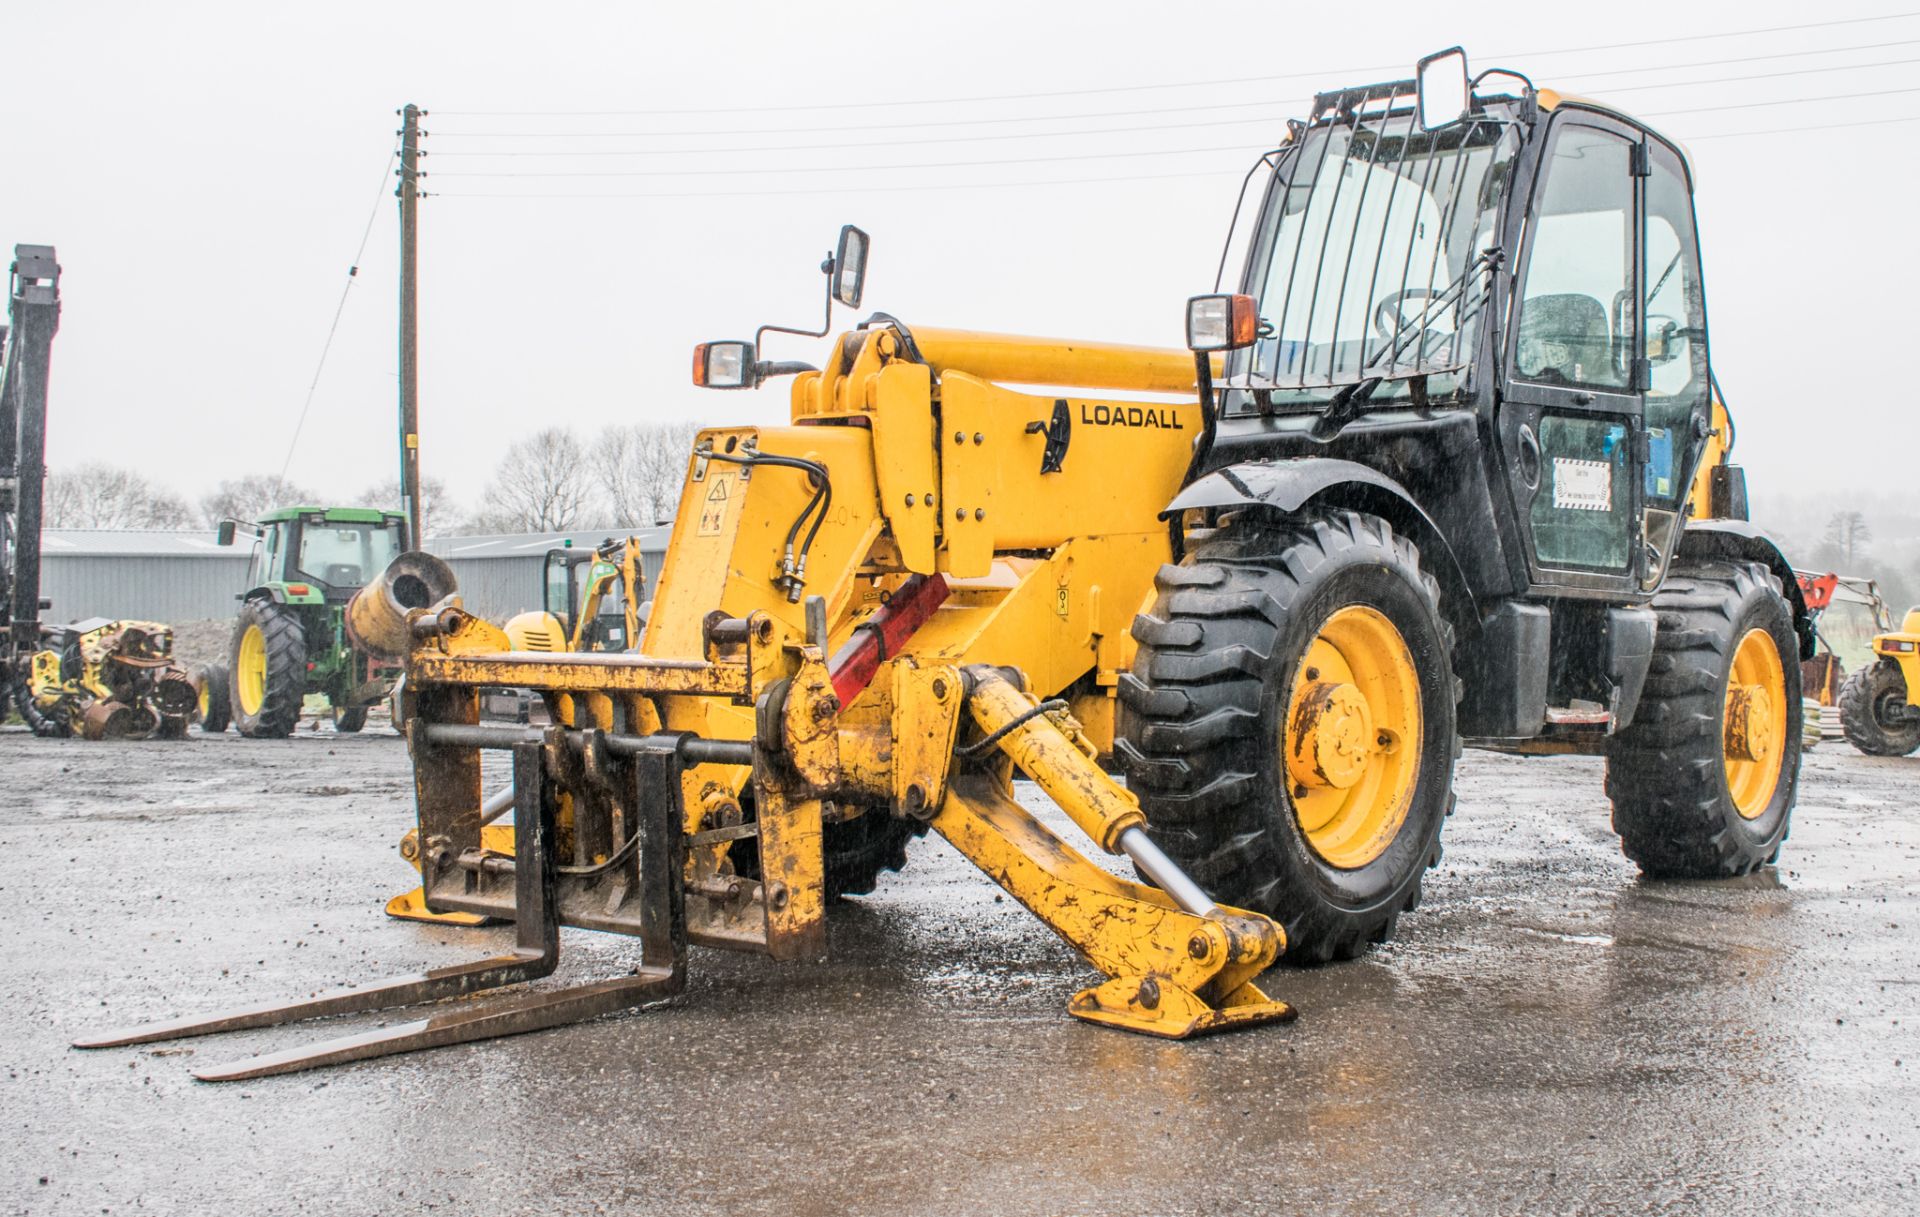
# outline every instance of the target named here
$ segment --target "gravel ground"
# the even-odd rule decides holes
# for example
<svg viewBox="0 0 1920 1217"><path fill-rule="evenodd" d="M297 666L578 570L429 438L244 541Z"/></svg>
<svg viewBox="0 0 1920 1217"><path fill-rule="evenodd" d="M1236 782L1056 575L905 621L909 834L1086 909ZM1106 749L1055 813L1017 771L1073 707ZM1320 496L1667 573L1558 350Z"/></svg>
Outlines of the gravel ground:
<svg viewBox="0 0 1920 1217"><path fill-rule="evenodd" d="M380 905L412 881L392 846L410 821L408 764L398 739L373 729L355 738L320 731L275 744L224 737L114 746L1 734L3 890L12 911L0 1084L0 1211L23 1213L700 1213L861 1214L1266 1213L1909 1213L1919 1209L1920 925L1920 760L1876 761L1827 744L1809 757L1794 833L1778 867L1728 883L1643 882L1617 851L1595 760L1466 756L1444 861L1397 941L1352 964L1268 974L1265 987L1302 1008L1297 1023L1177 1044L1077 1024L1064 1005L1094 974L937 838L917 847L908 871L833 912L831 963L795 966L695 948L689 990L668 1007L528 1036L250 1083L200 1085L189 1066L295 1044L321 1030L286 1028L148 1048L74 1052L69 1039L106 1026L276 998L499 950L510 933L389 922ZM560 983L623 973L638 958L630 940L569 931Z"/></svg>

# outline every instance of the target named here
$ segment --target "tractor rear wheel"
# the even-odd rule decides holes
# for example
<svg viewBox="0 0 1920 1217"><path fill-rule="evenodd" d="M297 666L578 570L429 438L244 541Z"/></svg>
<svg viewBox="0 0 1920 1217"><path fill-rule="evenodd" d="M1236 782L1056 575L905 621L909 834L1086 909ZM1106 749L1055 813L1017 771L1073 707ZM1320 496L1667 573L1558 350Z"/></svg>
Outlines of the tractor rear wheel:
<svg viewBox="0 0 1920 1217"><path fill-rule="evenodd" d="M210 664L199 668L199 717L203 733L224 733L231 723L232 717L228 671L224 665Z"/></svg>
<svg viewBox="0 0 1920 1217"><path fill-rule="evenodd" d="M1438 862L1440 829L1451 803L1457 684L1452 668L1452 633L1440 611L1438 589L1411 542L1377 516L1325 509L1281 521L1238 523L1195 545L1184 564L1161 568L1153 610L1136 618L1132 635L1141 644L1131 672L1121 675L1116 751L1148 818L1148 833L1202 888L1224 903L1268 914L1284 927L1288 963L1314 963L1355 956L1392 935L1400 914L1416 906L1424 870Z"/></svg>
<svg viewBox="0 0 1920 1217"><path fill-rule="evenodd" d="M1652 877L1711 878L1744 875L1773 860L1787 834L1798 780L1804 712L1797 633L1779 582L1763 565L1700 562L1674 568L1653 603L1658 622L1649 674L1631 724L1613 737L1607 753L1606 786L1623 852Z"/></svg>
<svg viewBox="0 0 1920 1217"><path fill-rule="evenodd" d="M873 808L851 819L825 824L822 843L825 895L831 902L844 896L869 894L875 889L882 874L905 868L908 841L929 831L926 822L891 816L885 808ZM735 874L751 879L760 879L761 871L757 839L745 838L734 842L727 853ZM751 787L742 791L742 806L751 810Z"/></svg>
<svg viewBox="0 0 1920 1217"><path fill-rule="evenodd" d="M297 726L304 698L307 669L307 648L302 623L294 613L266 599L245 601L238 617L230 651L231 701L234 723L241 734L255 738L287 738Z"/></svg>
<svg viewBox="0 0 1920 1217"><path fill-rule="evenodd" d="M1874 756L1905 756L1920 748L1920 717L1909 712L1909 691L1900 668L1895 661L1877 657L1874 663L1849 676L1842 687L1839 699L1843 732L1850 743L1862 753Z"/></svg>
<svg viewBox="0 0 1920 1217"><path fill-rule="evenodd" d="M368 713L368 707L362 705L349 707L332 706L331 714L334 730L338 733L357 733L364 727Z"/></svg>

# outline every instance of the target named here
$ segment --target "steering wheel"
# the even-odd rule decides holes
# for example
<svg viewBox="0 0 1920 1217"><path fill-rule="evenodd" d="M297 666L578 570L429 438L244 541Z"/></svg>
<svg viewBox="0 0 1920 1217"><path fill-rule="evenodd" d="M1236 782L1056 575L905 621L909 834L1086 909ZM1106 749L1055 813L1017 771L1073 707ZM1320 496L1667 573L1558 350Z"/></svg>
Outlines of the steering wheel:
<svg viewBox="0 0 1920 1217"><path fill-rule="evenodd" d="M1374 310L1373 323L1380 337L1388 341L1393 341L1402 336L1407 328L1403 306L1408 300L1434 298L1442 293L1431 287L1412 287L1389 295L1381 300Z"/></svg>

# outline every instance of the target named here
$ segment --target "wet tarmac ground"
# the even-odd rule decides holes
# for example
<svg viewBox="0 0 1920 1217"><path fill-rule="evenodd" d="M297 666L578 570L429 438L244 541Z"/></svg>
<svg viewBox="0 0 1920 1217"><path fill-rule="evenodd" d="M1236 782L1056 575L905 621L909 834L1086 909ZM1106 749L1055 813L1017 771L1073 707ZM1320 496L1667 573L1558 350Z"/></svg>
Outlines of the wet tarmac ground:
<svg viewBox="0 0 1920 1217"><path fill-rule="evenodd" d="M1088 1027L1064 1011L1094 973L937 838L918 843L907 871L832 913L832 962L794 966L695 947L689 991L669 1006L543 1033L250 1083L197 1084L188 1070L317 1037L301 1027L90 1053L66 1047L84 1031L258 1001L474 958L508 945L510 929L455 930L389 921L382 903L412 882L393 845L411 821L409 771L401 742L384 732L263 743L228 737L123 745L45 741L0 731L0 893L9 917L0 1000L0 1212L242 1214L868 1214L1913 1213L1920 1198L1920 758L1873 761L1831 741L1809 756L1793 833L1778 867L1731 883L1642 882L1610 832L1599 761L1465 755L1443 862L1394 943L1348 965L1269 973L1264 986L1301 1007L1296 1023L1174 1044ZM623 973L638 960L631 940L568 930L560 983ZM367 1015L326 1026L325 1035L382 1021Z"/></svg>

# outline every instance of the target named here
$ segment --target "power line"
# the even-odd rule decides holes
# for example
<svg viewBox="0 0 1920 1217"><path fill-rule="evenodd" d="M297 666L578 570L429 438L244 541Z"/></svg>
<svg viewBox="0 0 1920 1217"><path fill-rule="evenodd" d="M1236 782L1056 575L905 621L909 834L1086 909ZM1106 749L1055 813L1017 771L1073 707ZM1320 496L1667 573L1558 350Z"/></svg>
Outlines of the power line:
<svg viewBox="0 0 1920 1217"><path fill-rule="evenodd" d="M1250 101L1200 103L1178 106L1111 111L910 121L901 123L793 127L652 131L437 131L440 138L541 139L571 140L740 137L840 133L983 126L1138 117L1225 110L1267 109L1279 116L1300 100L1296 98L1270 98ZM1907 65L1920 60L1909 58L1693 80L1605 86L1611 93L1749 81ZM589 156L694 153L707 149L613 150L544 150L493 152L454 149L437 151L437 155ZM1101 134L1103 130L1080 132L1014 132L999 136L975 136L801 146L811 148L974 141L996 138L1038 138L1066 134ZM1267 119L1236 120L1218 119L1179 125L1187 127L1238 125ZM1105 129L1115 133L1176 128L1174 124ZM737 148L718 151L777 151L781 148ZM1919 39L1890 45L1920 45Z"/></svg>
<svg viewBox="0 0 1920 1217"><path fill-rule="evenodd" d="M854 149L1117 134L1128 134L1239 125L1278 124L1274 116L1264 115L1260 117L1041 132L962 136L941 136L913 139L746 146L718 148L543 150L517 149L497 152L460 150L437 152L438 156L567 158L571 157L672 156ZM442 171L443 175L452 175L458 171Z"/></svg>
<svg viewBox="0 0 1920 1217"><path fill-rule="evenodd" d="M1134 117L1213 110L1224 110L1291 105L1293 98L1280 98L1241 102L1223 102L1131 110L961 119L921 120L900 123L776 128L741 128L709 130L590 132L540 131L533 132L467 131L435 131L436 138L579 139L624 138L743 136L788 134L811 134L995 125L1100 118Z"/></svg>
<svg viewBox="0 0 1920 1217"><path fill-rule="evenodd" d="M1688 35L1610 44L1600 44L1577 48L1569 48L1496 56L1500 58L1522 59L1545 55L1637 48L1771 33L1792 32L1903 19L1919 15L1914 10L1904 12L1864 17L1705 34Z"/></svg>
<svg viewBox="0 0 1920 1217"><path fill-rule="evenodd" d="M434 192L437 198L560 200L724 199L847 193L846 187L807 187L711 191L647 192L534 192L470 191ZM947 182L907 185L862 186L853 189L862 194L936 191L949 192L1123 183L1241 176L1237 170L1195 170L1186 172L998 182ZM1920 115L1676 137L1688 145L1715 139L1816 131L1827 131L1920 121Z"/></svg>
<svg viewBox="0 0 1920 1217"><path fill-rule="evenodd" d="M318 386L348 298L354 283L383 200L388 190L390 177L398 152L392 151L381 173L380 185L340 297L312 379L300 412L279 476L284 482Z"/></svg>
<svg viewBox="0 0 1920 1217"><path fill-rule="evenodd" d="M482 178L628 178L749 175L799 173L829 173L974 168L1040 163L1045 164L1074 161L1248 151L1250 144L1196 148L1132 150L1118 152L1061 154L1020 158L865 165L642 170L582 171L457 171L440 175L444 177Z"/></svg>
<svg viewBox="0 0 1920 1217"><path fill-rule="evenodd" d="M1920 59L1910 58L1897 60L1835 65L1826 67L1798 69L1776 72L1672 82L1657 82L1637 85L1603 86L1609 93L1614 93L1760 80L1844 71L1853 71L1914 64Z"/></svg>
<svg viewBox="0 0 1920 1217"><path fill-rule="evenodd" d="M1848 128L1876 126L1920 121L1920 115L1854 121L1842 123L1787 127L1742 131L1713 133L1685 138L1681 142L1688 145L1709 140L1717 139L1814 131L1825 131Z"/></svg>
<svg viewBox="0 0 1920 1217"><path fill-rule="evenodd" d="M1247 145L1194 148L1150 149L985 159L857 165L805 166L759 166L700 169L451 171L441 177L502 179L506 178L646 178L866 172L889 172L965 168L969 169L1029 164L1248 151ZM1741 103L1651 113L1642 117L1694 114L1920 92L1920 87L1902 89Z"/></svg>
<svg viewBox="0 0 1920 1217"><path fill-rule="evenodd" d="M717 115L779 112L856 110L883 107L963 104L1169 90L1314 78L1341 78L1355 74L1394 70L1405 65L1370 65L1365 67L1273 75L1002 94L863 102L784 104L738 107L690 109L682 108L594 110L511 110L439 111L444 116L475 117L619 117ZM1493 59L1521 59L1799 31L1888 21L1920 16L1920 12L1908 11L1883 15L1580 47L1568 47L1489 56Z"/></svg>
<svg viewBox="0 0 1920 1217"><path fill-rule="evenodd" d="M1782 59L1792 59L1820 55L1846 53L1862 50L1883 50L1900 46L1920 45L1920 39L1908 39L1846 46L1774 53L1671 64L1664 64L1635 68L1607 69L1585 73L1586 77L1624 75L1699 67L1708 67Z"/></svg>
<svg viewBox="0 0 1920 1217"><path fill-rule="evenodd" d="M526 199L541 200L566 199L704 199L836 194L847 193L847 187L811 187L723 191L659 192L634 193L610 192L525 193L481 191L435 192L434 198ZM997 182L934 183L906 185L863 186L856 189L859 194L995 189L1106 184L1160 180L1238 177L1244 175L1241 169L1227 170L1199 170L1175 173Z"/></svg>
<svg viewBox="0 0 1920 1217"><path fill-rule="evenodd" d="M804 144L771 144L715 148L553 150L549 149L512 149L504 151L453 150L438 153L443 156L498 158L584 158L679 156L768 153L932 145L1144 133L1272 123L1275 118L1265 115L1253 118L1203 120L1188 122L1034 132L928 137L911 139L819 142ZM1919 64L1920 57L1897 60L1695 80L1606 87L1608 94L1696 85L1719 84L1801 75ZM450 176L463 171L443 171Z"/></svg>
<svg viewBox="0 0 1920 1217"><path fill-rule="evenodd" d="M1920 87L1880 90L1865 92L1802 98L1791 98L1712 106L1699 106L1678 110L1648 112L1635 116L1641 118L1666 117L1674 116L1820 102L1872 98L1920 92Z"/></svg>

